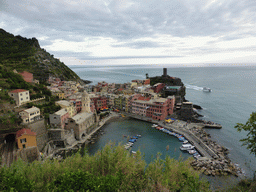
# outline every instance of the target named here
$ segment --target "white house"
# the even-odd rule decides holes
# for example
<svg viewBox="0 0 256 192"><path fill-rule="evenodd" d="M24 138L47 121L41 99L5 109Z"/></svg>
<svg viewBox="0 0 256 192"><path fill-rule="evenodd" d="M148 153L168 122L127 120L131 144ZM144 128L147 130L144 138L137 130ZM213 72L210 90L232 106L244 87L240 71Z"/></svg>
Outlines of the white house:
<svg viewBox="0 0 256 192"><path fill-rule="evenodd" d="M24 123L30 123L35 121L39 119L40 119L40 109L36 107L32 107L32 108L27 109L20 112L19 115L20 115L23 122Z"/></svg>
<svg viewBox="0 0 256 192"><path fill-rule="evenodd" d="M8 95L13 98L16 101L16 105L22 105L22 104L27 102L30 101L30 97L29 92L28 90L21 89L18 89L8 92Z"/></svg>

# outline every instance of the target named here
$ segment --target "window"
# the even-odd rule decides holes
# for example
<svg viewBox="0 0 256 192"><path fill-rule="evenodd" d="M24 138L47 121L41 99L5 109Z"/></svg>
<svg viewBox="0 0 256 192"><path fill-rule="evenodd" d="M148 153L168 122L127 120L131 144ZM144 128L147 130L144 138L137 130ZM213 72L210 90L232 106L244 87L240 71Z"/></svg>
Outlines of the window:
<svg viewBox="0 0 256 192"><path fill-rule="evenodd" d="M28 92L26 92L26 95L28 95Z"/></svg>
<svg viewBox="0 0 256 192"><path fill-rule="evenodd" d="M13 96L13 94L10 95Z"/></svg>
<svg viewBox="0 0 256 192"><path fill-rule="evenodd" d="M56 117L53 118L56 119Z"/></svg>
<svg viewBox="0 0 256 192"><path fill-rule="evenodd" d="M20 139L21 144L22 143L26 143L26 138L22 139Z"/></svg>
<svg viewBox="0 0 256 192"><path fill-rule="evenodd" d="M22 96L22 93L20 93L20 96Z"/></svg>
<svg viewBox="0 0 256 192"><path fill-rule="evenodd" d="M25 144L21 145L24 147L22 148L26 148L26 145Z"/></svg>
<svg viewBox="0 0 256 192"><path fill-rule="evenodd" d="M24 98L21 98L21 102L23 99Z"/></svg>
<svg viewBox="0 0 256 192"><path fill-rule="evenodd" d="M25 98L28 99L28 97Z"/></svg>

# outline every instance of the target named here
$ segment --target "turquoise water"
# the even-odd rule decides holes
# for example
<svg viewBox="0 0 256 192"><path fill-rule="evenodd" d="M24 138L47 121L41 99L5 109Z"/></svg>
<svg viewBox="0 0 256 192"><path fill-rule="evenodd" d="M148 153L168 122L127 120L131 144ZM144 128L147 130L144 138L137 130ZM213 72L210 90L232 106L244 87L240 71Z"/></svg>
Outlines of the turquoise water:
<svg viewBox="0 0 256 192"><path fill-rule="evenodd" d="M247 177L252 177L253 173L256 169L256 158L247 150L245 146L242 147L239 140L246 137L246 132L238 133L234 127L237 123L245 123L253 111L256 111L256 66L230 67L187 67L175 68L165 65L168 69L168 75L181 78L186 87L186 99L203 107L203 110L199 111L204 116L204 120L210 120L222 124L223 128L219 130L205 130L211 134L213 140L226 147L230 150L229 158L235 163L239 164L241 168L245 171ZM95 84L99 81L122 83L129 82L134 79L144 79L147 72L150 77L155 76L159 76L163 74L163 66L155 65L146 66L136 65L131 66L110 66L106 67L100 66L68 66L83 79L90 80ZM165 135L157 135L161 133L152 133L152 137L150 137L151 133L147 131L147 144L141 145L141 151L145 148L145 155L147 146L152 143L149 153L154 156L156 151L164 152L170 138L168 138L168 142L165 141ZM106 139L104 142L104 136L99 140L102 144L108 140L107 135L118 134L113 132L106 132ZM206 93L201 90L204 86L209 87L213 90L211 93ZM170 156L177 146L169 144L170 148L168 153ZM109 124L105 131L107 131L116 126L115 124ZM97 142L94 149L102 147ZM136 122L133 127L138 127ZM131 124L130 121L124 124ZM173 156L178 157L179 153ZM129 130L134 128L124 128ZM139 127L145 127L140 125Z"/></svg>
<svg viewBox="0 0 256 192"><path fill-rule="evenodd" d="M147 122L130 119L131 120L121 118L115 122L111 122L103 126L104 134L99 136L99 138L94 144L90 145L88 150L90 154L94 154L97 150L101 148L107 143L111 141L117 144L121 143L123 146L127 141L127 137L132 136L141 135L142 137L137 139L137 140L134 144L129 150L134 151L140 150L144 156L145 162L149 163L155 158L159 151L162 155L161 157L163 158L167 155L178 160L181 156L184 160L191 156L188 153L180 151L179 148L182 144L177 138L169 135L152 127L152 124ZM166 150L166 148L169 144L169 150Z"/></svg>

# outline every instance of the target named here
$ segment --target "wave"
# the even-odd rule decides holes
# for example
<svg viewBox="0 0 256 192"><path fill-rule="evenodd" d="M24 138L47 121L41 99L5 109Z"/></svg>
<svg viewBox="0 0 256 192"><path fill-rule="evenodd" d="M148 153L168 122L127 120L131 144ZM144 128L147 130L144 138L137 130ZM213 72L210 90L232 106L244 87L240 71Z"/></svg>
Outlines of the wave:
<svg viewBox="0 0 256 192"><path fill-rule="evenodd" d="M203 89L203 87L201 87L193 85L185 84L186 88L190 89L199 90L197 91L202 91Z"/></svg>

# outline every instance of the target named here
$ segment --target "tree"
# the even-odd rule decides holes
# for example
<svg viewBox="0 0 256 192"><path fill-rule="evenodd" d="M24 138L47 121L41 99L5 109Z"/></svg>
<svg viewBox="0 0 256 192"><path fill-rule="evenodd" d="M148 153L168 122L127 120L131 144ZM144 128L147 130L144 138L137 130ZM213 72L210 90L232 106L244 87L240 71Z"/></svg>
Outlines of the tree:
<svg viewBox="0 0 256 192"><path fill-rule="evenodd" d="M252 154L256 155L256 112L252 112L249 119L248 120L245 124L240 123L236 123L238 124L234 127L239 131L237 132L241 132L242 130L247 131L249 131L247 135L247 138L246 138L239 140L243 142L242 146L247 146L247 150L248 148Z"/></svg>

